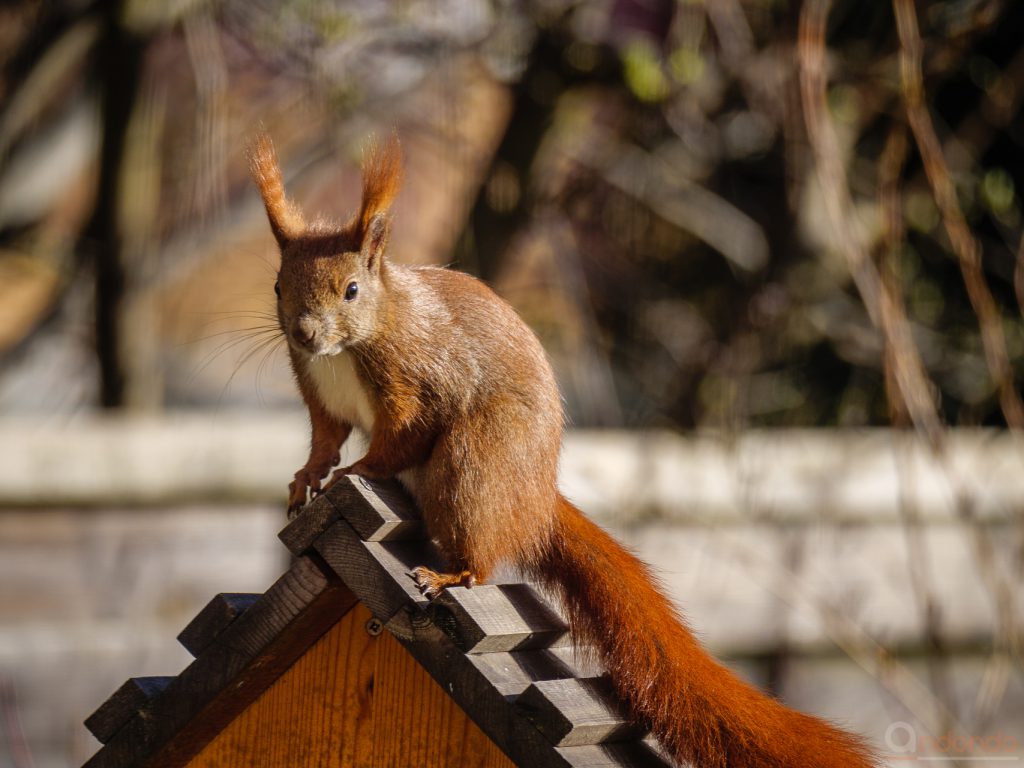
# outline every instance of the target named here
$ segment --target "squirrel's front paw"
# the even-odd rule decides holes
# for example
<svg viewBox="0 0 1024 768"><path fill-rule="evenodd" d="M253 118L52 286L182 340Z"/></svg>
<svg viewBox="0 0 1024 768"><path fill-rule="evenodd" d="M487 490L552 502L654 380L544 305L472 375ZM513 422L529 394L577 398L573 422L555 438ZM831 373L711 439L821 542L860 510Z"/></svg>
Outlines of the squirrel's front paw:
<svg viewBox="0 0 1024 768"><path fill-rule="evenodd" d="M372 480L383 479L384 476L372 469L369 465L362 461L359 461L354 464L349 466L340 468L334 471L328 483L324 486L323 491L325 492L347 475L357 475Z"/></svg>
<svg viewBox="0 0 1024 768"><path fill-rule="evenodd" d="M289 520L293 519L305 504L310 493L314 498L321 490L321 481L330 469L329 465L325 468L321 466L311 467L307 465L295 473L294 478L289 484L288 515Z"/></svg>

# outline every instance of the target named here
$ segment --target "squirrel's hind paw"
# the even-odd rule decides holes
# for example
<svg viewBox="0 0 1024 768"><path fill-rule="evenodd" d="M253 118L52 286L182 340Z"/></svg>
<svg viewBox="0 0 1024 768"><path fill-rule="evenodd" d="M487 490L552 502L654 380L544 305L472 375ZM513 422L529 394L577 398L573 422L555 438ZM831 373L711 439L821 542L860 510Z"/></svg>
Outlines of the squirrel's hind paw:
<svg viewBox="0 0 1024 768"><path fill-rule="evenodd" d="M429 600L433 600L445 589L452 586L463 586L470 588L476 584L476 577L468 570L457 573L438 573L424 566L420 566L412 570L410 574L421 594Z"/></svg>

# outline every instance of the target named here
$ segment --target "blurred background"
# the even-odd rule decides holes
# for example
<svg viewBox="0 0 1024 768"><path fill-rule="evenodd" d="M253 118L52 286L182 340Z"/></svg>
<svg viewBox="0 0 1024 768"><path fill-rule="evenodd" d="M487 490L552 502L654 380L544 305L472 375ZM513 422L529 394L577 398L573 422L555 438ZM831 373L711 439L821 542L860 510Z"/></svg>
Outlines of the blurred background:
<svg viewBox="0 0 1024 768"><path fill-rule="evenodd" d="M1024 564L1024 324L1024 209L1017 188L1024 185L1024 5L1010 0L868 3L851 0L457 0L374 2L315 0L16 0L0 6L0 766L77 766L99 747L80 722L128 676L177 673L189 660L173 637L215 592L264 592L288 562L275 534L283 525L286 483L305 458L309 431L274 323L275 246L246 167L244 145L261 122L275 140L291 194L307 211L344 220L358 201L358 160L370 136L398 130L407 177L395 209L391 257L402 263L448 264L482 277L519 310L542 339L557 372L571 423L562 469L565 491L656 566L702 639L751 679L792 704L862 730L885 756L950 758L961 766L1024 758L1024 675L1021 658Z"/></svg>

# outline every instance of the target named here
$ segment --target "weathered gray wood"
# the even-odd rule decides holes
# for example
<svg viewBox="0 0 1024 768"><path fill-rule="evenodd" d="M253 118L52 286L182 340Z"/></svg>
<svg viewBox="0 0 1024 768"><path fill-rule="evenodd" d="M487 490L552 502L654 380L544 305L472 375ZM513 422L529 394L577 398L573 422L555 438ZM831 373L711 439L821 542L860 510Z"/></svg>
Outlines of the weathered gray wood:
<svg viewBox="0 0 1024 768"><path fill-rule="evenodd" d="M469 655L469 660L494 687L511 701L520 695L532 684L538 681L597 676L601 668L594 662L580 656L572 646L564 646L557 648Z"/></svg>
<svg viewBox="0 0 1024 768"><path fill-rule="evenodd" d="M306 553L311 547L313 541L339 519L339 513L337 507L322 494L304 506L296 517L292 520L278 533L278 537L291 553L297 557Z"/></svg>
<svg viewBox="0 0 1024 768"><path fill-rule="evenodd" d="M389 542L363 541L351 526L344 520L339 520L317 539L312 547L379 620L386 624L403 609L408 607L423 609L429 603L419 592L408 572L420 565L436 568L441 566L435 551L421 542Z"/></svg>
<svg viewBox="0 0 1024 768"><path fill-rule="evenodd" d="M323 569L310 557L300 558L262 597L232 623L182 673L168 684L163 694L149 701L85 764L90 768L109 768L133 765L161 766L183 766L230 721L274 681L329 628L355 604L355 598L324 565Z"/></svg>
<svg viewBox="0 0 1024 768"><path fill-rule="evenodd" d="M87 729L102 743L106 743L133 715L137 714L148 701L165 689L174 677L141 677L129 679L122 685L91 715L84 722Z"/></svg>
<svg viewBox="0 0 1024 768"><path fill-rule="evenodd" d="M408 651L453 699L510 758L517 765L533 768L564 768L590 766L617 766L621 768L668 768L668 764L648 745L640 741L605 745L601 747L555 747L507 698L482 670L479 662L483 657L463 653L450 638L433 623L420 627L412 638L398 638Z"/></svg>
<svg viewBox="0 0 1024 768"><path fill-rule="evenodd" d="M545 648L569 644L568 627L562 618L536 589L527 584L504 584L500 585L479 585L471 588L457 587L448 589L436 599L432 607L434 611L447 610L453 619L454 637L462 649L469 653L487 653L535 648Z"/></svg>
<svg viewBox="0 0 1024 768"><path fill-rule="evenodd" d="M648 742L638 741L611 744L565 747L559 747L555 749L572 768L669 768L670 764L657 748Z"/></svg>
<svg viewBox="0 0 1024 768"><path fill-rule="evenodd" d="M345 519L363 541L385 541L414 540L423 538L423 527L412 501L396 481L373 481L354 475L344 477L327 492L307 504L293 521L278 536L294 555L298 555L308 550L316 539L340 518Z"/></svg>
<svg viewBox="0 0 1024 768"><path fill-rule="evenodd" d="M397 480L382 481L370 480L360 476L348 475L325 495L337 508L342 516L356 531L364 541L421 540L425 536L421 519L413 501Z"/></svg>
<svg viewBox="0 0 1024 768"><path fill-rule="evenodd" d="M643 735L643 731L631 723L613 694L608 679L600 678L547 680L533 683L516 699L516 706L557 746L576 746L620 741L635 740Z"/></svg>
<svg viewBox="0 0 1024 768"><path fill-rule="evenodd" d="M177 636L178 641L194 657L198 657L203 650L232 622L259 599L262 595L249 593L220 593L213 598L189 623Z"/></svg>

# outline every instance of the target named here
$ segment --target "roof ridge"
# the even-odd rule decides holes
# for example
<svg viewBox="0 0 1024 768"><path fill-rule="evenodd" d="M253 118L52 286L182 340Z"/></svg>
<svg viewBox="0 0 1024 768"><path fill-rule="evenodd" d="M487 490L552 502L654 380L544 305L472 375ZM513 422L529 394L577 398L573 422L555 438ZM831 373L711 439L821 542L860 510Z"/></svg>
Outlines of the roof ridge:
<svg viewBox="0 0 1024 768"><path fill-rule="evenodd" d="M181 634L198 654L194 662L149 699L132 698L121 725L107 735L106 744L86 765L91 768L142 764L156 757L159 764L184 765L217 730L239 714L259 694L258 685L268 685L359 601L373 614L376 632L385 627L495 743L517 764L535 766L667 766L657 747L630 723L589 655L572 647L564 617L536 586L523 583L453 587L432 602L421 596L409 573L416 565L441 566L410 499L399 484L348 475L305 507L278 535L297 561L263 596L218 595ZM266 672L247 688L248 700L234 693L252 666L266 667L267 652L277 645L286 652L271 654L274 678L267 680ZM109 720L114 696L100 708ZM178 746L187 731L191 747ZM223 716L209 720L211 709Z"/></svg>

